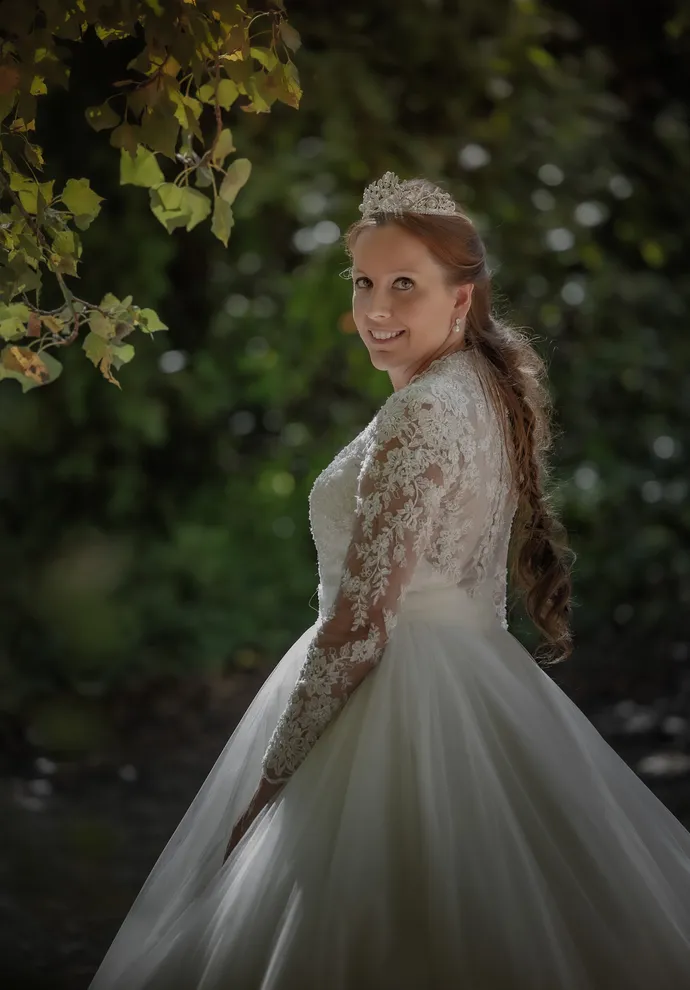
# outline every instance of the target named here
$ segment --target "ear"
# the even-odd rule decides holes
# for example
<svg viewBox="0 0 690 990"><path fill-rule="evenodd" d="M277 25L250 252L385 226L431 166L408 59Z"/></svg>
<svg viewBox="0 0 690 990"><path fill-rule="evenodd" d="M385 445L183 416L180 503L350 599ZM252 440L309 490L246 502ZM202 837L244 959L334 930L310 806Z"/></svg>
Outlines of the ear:
<svg viewBox="0 0 690 990"><path fill-rule="evenodd" d="M453 311L453 319L465 319L470 308L471 304L474 287L474 283L467 283L458 287L456 294L456 302Z"/></svg>

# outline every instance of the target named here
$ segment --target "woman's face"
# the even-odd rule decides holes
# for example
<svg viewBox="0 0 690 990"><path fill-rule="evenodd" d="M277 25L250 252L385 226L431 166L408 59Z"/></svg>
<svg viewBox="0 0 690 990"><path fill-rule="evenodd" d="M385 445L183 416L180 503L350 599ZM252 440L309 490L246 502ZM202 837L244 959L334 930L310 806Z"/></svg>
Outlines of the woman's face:
<svg viewBox="0 0 690 990"><path fill-rule="evenodd" d="M387 371L396 390L404 386L414 375L423 370L436 358L462 348L465 318L470 306L473 286L468 284L452 287L446 284L444 271L420 240L393 223L386 225L366 228L356 238L352 247L353 315L357 329L368 350L374 367ZM403 332L389 340L376 340L372 332ZM453 327L459 317L463 324L462 333L453 332Z"/></svg>

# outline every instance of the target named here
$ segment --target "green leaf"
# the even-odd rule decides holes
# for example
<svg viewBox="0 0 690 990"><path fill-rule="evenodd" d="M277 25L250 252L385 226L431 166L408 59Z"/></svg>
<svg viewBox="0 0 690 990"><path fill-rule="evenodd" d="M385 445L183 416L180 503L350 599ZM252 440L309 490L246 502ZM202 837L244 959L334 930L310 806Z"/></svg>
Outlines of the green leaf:
<svg viewBox="0 0 690 990"><path fill-rule="evenodd" d="M172 183L165 183L150 191L150 204L153 214L163 225L169 233L178 227L185 226L189 219L187 211L181 208L182 196L182 189Z"/></svg>
<svg viewBox="0 0 690 990"><path fill-rule="evenodd" d="M64 256L73 256L78 257L81 253L81 245L77 236L72 230L62 230L57 233L53 239L52 246L52 250L57 254Z"/></svg>
<svg viewBox="0 0 690 990"><path fill-rule="evenodd" d="M272 93L270 87L266 86L266 76L263 74L256 74L249 79L245 87L247 95L251 102L242 106L242 110L246 112L265 113L270 111L270 102L276 98Z"/></svg>
<svg viewBox="0 0 690 990"><path fill-rule="evenodd" d="M139 142L139 128L124 122L117 127L113 131L110 138L110 144L114 147L124 149L132 155L135 155Z"/></svg>
<svg viewBox="0 0 690 990"><path fill-rule="evenodd" d="M77 272L77 263L83 249L77 234L71 230L60 230L52 240L50 261L53 271L76 276Z"/></svg>
<svg viewBox="0 0 690 990"><path fill-rule="evenodd" d="M282 40L286 46L293 51L297 51L301 45L301 38L297 30L292 27L286 20L281 20L279 24L279 32Z"/></svg>
<svg viewBox="0 0 690 990"><path fill-rule="evenodd" d="M226 78L222 78L218 84L218 104L224 109L230 109L239 95L239 89L235 82ZM216 87L214 83L206 83L199 88L197 92L198 99L207 104L215 105L216 101Z"/></svg>
<svg viewBox="0 0 690 990"><path fill-rule="evenodd" d="M227 247L231 229L234 223L233 211L231 205L219 196L216 196L213 213L211 230L214 235Z"/></svg>
<svg viewBox="0 0 690 990"><path fill-rule="evenodd" d="M171 112L167 114L156 107L152 110L145 110L141 118L140 133L140 141L154 151L162 154L171 159L175 159L176 146L180 129L180 125Z"/></svg>
<svg viewBox="0 0 690 990"><path fill-rule="evenodd" d="M182 191L181 209L188 215L188 221L186 225L186 230L189 231L206 218L211 213L211 202L209 198L196 190L186 187Z"/></svg>
<svg viewBox="0 0 690 990"><path fill-rule="evenodd" d="M142 331L150 333L162 330L169 330L168 326L163 323L153 309L147 308L142 308L136 316L141 326Z"/></svg>
<svg viewBox="0 0 690 990"><path fill-rule="evenodd" d="M169 210L181 209L182 195L183 191L182 187L172 183L164 183L155 189L164 207Z"/></svg>
<svg viewBox="0 0 690 990"><path fill-rule="evenodd" d="M65 185L61 198L64 205L78 218L90 218L89 222L97 216L101 209L100 204L104 199L90 188L89 179L83 179L69 179ZM77 219L77 225L80 225Z"/></svg>
<svg viewBox="0 0 690 990"><path fill-rule="evenodd" d="M229 79L225 78L220 80L218 87L218 103L224 109L230 109L239 96L239 90L235 82Z"/></svg>
<svg viewBox="0 0 690 990"><path fill-rule="evenodd" d="M0 319L0 337L6 340L12 340L25 335L27 330L26 326L21 320L14 318Z"/></svg>
<svg viewBox="0 0 690 990"><path fill-rule="evenodd" d="M199 166L196 170L195 174L196 178L196 184L199 188L206 187L210 187L213 183L213 179L211 169L207 166Z"/></svg>
<svg viewBox="0 0 690 990"><path fill-rule="evenodd" d="M119 383L112 375L110 369L112 364L113 352L113 347L108 343L91 331L84 340L83 347L86 355L101 372L106 379L119 388Z"/></svg>
<svg viewBox="0 0 690 990"><path fill-rule="evenodd" d="M120 185L130 184L147 188L154 187L164 183L165 179L154 154L146 148L139 146L134 159L124 148L121 153L120 170Z"/></svg>
<svg viewBox="0 0 690 990"><path fill-rule="evenodd" d="M174 111L174 115L184 129L189 131L202 140L202 134L198 122L200 116L204 105L200 101L182 94L179 90L171 89L169 95L175 106Z"/></svg>
<svg viewBox="0 0 690 990"><path fill-rule="evenodd" d="M224 165L225 159L227 155L236 150L233 140L231 132L229 128L224 128L220 133L216 142L212 155L212 159L215 164Z"/></svg>
<svg viewBox="0 0 690 990"><path fill-rule="evenodd" d="M8 305L0 305L0 337L9 340L25 335L27 331L27 324L30 313L29 309L26 305L19 303L12 303Z"/></svg>
<svg viewBox="0 0 690 990"><path fill-rule="evenodd" d="M108 292L103 297L99 305L101 309L105 309L111 312L116 312L122 308L122 304L118 298L112 293Z"/></svg>
<svg viewBox="0 0 690 990"><path fill-rule="evenodd" d="M10 173L10 188L18 194L21 203L25 210L33 215L39 213L39 194L43 201L43 207L52 201L54 181L39 183L13 169Z"/></svg>
<svg viewBox="0 0 690 990"><path fill-rule="evenodd" d="M87 356L96 367L104 357L109 353L109 346L105 339L93 332L90 332L83 341L83 348Z"/></svg>
<svg viewBox="0 0 690 990"><path fill-rule="evenodd" d="M135 348L130 344L120 344L122 345L112 347L112 362L115 368L118 369L123 365L128 363L135 357Z"/></svg>
<svg viewBox="0 0 690 990"><path fill-rule="evenodd" d="M115 127L120 124L120 115L113 110L108 102L99 105L91 106L86 108L85 113L86 120L95 131L99 131Z"/></svg>
<svg viewBox="0 0 690 990"><path fill-rule="evenodd" d="M298 108L302 93L298 72L296 66L291 61L283 65L283 75L288 96L283 100L289 105Z"/></svg>
<svg viewBox="0 0 690 990"><path fill-rule="evenodd" d="M30 87L30 93L32 96L47 95L47 87L44 78L37 75L32 80Z"/></svg>
<svg viewBox="0 0 690 990"><path fill-rule="evenodd" d="M235 160L229 167L221 185L219 192L220 197L228 204L232 204L241 188L245 185L251 173L252 164L247 158L241 158Z"/></svg>
<svg viewBox="0 0 690 990"><path fill-rule="evenodd" d="M279 60L275 52L269 48L257 46L250 48L250 55L258 61L259 61L262 66L269 71L275 67Z"/></svg>
<svg viewBox="0 0 690 990"><path fill-rule="evenodd" d="M115 336L116 330L116 323L103 313L98 310L93 310L89 316L89 324L92 332L104 340L108 340Z"/></svg>

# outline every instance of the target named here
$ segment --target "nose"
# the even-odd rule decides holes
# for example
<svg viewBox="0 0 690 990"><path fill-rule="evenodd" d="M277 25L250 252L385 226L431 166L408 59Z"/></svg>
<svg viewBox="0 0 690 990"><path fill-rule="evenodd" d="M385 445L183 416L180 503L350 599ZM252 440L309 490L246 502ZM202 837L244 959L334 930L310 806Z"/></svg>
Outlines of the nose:
<svg viewBox="0 0 690 990"><path fill-rule="evenodd" d="M378 291L372 290L369 296L367 310L367 316L373 320L384 320L390 318L392 310L389 293L382 287Z"/></svg>

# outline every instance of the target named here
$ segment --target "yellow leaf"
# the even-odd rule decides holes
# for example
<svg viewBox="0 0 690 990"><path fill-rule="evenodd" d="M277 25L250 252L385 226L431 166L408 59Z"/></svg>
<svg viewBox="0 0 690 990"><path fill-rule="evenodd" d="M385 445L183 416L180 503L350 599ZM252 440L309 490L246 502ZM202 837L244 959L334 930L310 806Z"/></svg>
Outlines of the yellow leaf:
<svg viewBox="0 0 690 990"><path fill-rule="evenodd" d="M12 345L9 348L9 354L4 357L3 364L11 370L17 371L38 384L44 384L50 381L50 373L47 366L36 353L29 348Z"/></svg>
<svg viewBox="0 0 690 990"><path fill-rule="evenodd" d="M64 325L61 321L50 315L41 315L41 322L46 329L53 334L58 335L62 333L64 329Z"/></svg>

